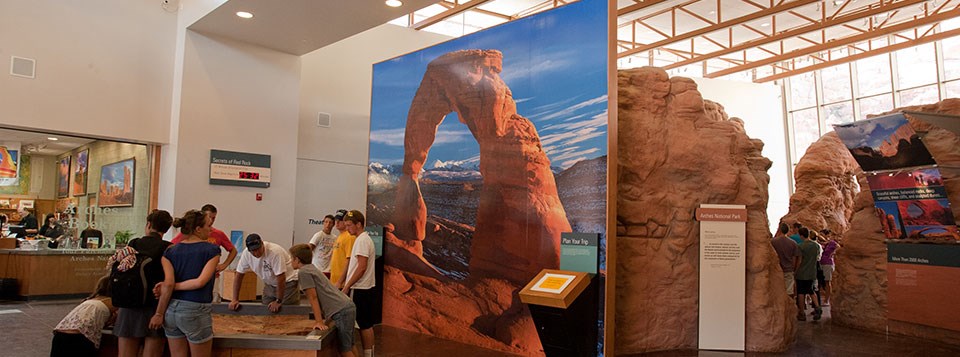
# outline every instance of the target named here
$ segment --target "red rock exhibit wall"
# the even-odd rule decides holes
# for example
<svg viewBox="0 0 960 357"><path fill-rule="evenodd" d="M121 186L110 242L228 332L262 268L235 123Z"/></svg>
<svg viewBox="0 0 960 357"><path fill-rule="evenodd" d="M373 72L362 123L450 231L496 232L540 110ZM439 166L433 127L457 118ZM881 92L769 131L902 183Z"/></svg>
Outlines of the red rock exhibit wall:
<svg viewBox="0 0 960 357"><path fill-rule="evenodd" d="M662 69L645 67L618 71L619 131L618 135L617 266L616 293L616 353L624 354L673 349L696 349L698 341L698 261L699 227L693 213L700 204L744 204L748 209L746 258L747 280L746 350L751 351L781 351L793 340L796 309L787 295L776 254L769 242L771 238L766 215L770 161L761 155L763 142L747 137L741 120L729 117L720 104L704 100L691 78L669 77Z"/></svg>
<svg viewBox="0 0 960 357"><path fill-rule="evenodd" d="M855 164L847 149L837 141L835 134L829 133L810 148L799 162L795 173L798 191L791 199L790 213L783 220L795 220L817 227L822 223L843 233L842 248L837 251L831 314L834 322L883 333L895 333L953 344L960 344L960 335L955 331L888 319L887 282L887 249L881 221L877 215L872 196L866 181L862 174L857 177L862 190L855 195L852 205L846 204L852 188L846 183L857 170L851 170L850 166ZM960 220L960 165L960 140L954 133L912 118L908 115L911 126L919 132L928 132L922 140L939 165L955 218ZM891 113L902 110L960 115L960 99L947 99L938 103L897 109ZM960 281L952 286L943 286L948 291L960 291ZM833 198L833 203L818 199L820 197ZM827 178L812 181L808 178ZM799 190L805 186L805 193Z"/></svg>

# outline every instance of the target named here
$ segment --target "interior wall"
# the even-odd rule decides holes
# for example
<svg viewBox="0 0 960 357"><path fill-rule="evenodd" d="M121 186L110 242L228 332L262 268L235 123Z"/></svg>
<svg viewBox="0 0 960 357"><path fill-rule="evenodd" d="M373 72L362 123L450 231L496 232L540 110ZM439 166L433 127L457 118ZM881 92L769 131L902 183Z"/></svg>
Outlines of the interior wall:
<svg viewBox="0 0 960 357"><path fill-rule="evenodd" d="M300 57L229 40L212 38L188 31L185 35L176 154L172 191L165 192L173 214L178 216L189 209L198 209L207 202L217 206L219 213L215 227L225 231L240 230L246 234L257 232L266 240L288 247L292 243L293 210L296 176L296 159L292 154L297 150L297 117L300 64ZM211 149L271 155L271 187L265 188L209 185L209 162ZM255 201L255 193L263 193L263 201Z"/></svg>
<svg viewBox="0 0 960 357"><path fill-rule="evenodd" d="M447 36L386 24L353 36L303 56L300 78L300 96L297 156L297 186L295 204L295 242L307 242L322 226L310 224L309 219L320 221L324 215L333 213L339 208L363 210L366 203L366 179L369 144L370 106L372 86L372 64L448 40ZM319 127L317 123L320 111L331 115L331 127Z"/></svg>
<svg viewBox="0 0 960 357"><path fill-rule="evenodd" d="M0 4L0 121L5 126L137 141L164 143L168 138L177 14L164 11L158 1L105 0L96 2L45 0L5 0ZM36 59L36 79L30 79L9 75L11 56Z"/></svg>
<svg viewBox="0 0 960 357"><path fill-rule="evenodd" d="M778 223L775 218L784 216L788 212L790 195L789 186L790 182L785 131L785 121L782 105L782 92L778 85L767 83L763 84L704 78L692 78L705 99L721 103L730 117L738 117L744 121L744 126L749 137L762 140L764 144L762 154L774 163L767 172L771 178L768 189L769 196L767 214L771 231L775 231Z"/></svg>

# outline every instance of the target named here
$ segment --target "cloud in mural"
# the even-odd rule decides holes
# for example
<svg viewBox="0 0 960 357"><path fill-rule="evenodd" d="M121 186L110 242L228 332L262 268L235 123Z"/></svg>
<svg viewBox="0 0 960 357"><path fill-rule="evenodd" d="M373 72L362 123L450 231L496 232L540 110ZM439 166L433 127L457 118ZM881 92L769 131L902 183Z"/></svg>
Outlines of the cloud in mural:
<svg viewBox="0 0 960 357"><path fill-rule="evenodd" d="M602 95L602 96L594 98L581 102L558 111L546 113L540 113L531 115L531 119L538 121L544 121L567 117L576 113L582 109L601 104L606 108L607 95Z"/></svg>
<svg viewBox="0 0 960 357"><path fill-rule="evenodd" d="M402 147L404 143L405 128L395 128L393 129L387 129L371 131L370 136L370 141L374 143ZM472 134L466 130L438 130L434 144L447 144L470 140L474 140Z"/></svg>

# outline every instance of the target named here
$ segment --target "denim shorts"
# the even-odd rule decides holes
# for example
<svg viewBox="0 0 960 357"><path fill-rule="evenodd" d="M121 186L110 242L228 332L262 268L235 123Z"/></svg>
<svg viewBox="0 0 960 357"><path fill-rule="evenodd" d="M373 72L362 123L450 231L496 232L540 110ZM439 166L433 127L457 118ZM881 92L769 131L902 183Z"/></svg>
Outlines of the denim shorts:
<svg viewBox="0 0 960 357"><path fill-rule="evenodd" d="M341 353L347 351L352 351L354 343L354 327L356 316L356 308L351 305L330 316L336 326L339 343L339 350Z"/></svg>
<svg viewBox="0 0 960 357"><path fill-rule="evenodd" d="M209 303L201 303L189 301L172 299L167 308L164 318L164 331L167 338L186 338L189 343L196 344L200 344L208 341L213 338L211 308Z"/></svg>

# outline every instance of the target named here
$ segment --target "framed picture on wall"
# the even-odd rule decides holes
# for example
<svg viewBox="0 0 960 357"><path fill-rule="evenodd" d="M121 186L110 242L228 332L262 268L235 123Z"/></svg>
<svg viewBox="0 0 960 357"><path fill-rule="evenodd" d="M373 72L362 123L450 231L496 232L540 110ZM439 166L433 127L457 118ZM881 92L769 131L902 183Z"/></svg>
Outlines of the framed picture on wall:
<svg viewBox="0 0 960 357"><path fill-rule="evenodd" d="M134 200L135 164L135 158L130 158L102 166L100 172L100 181L98 195L98 203L99 207L122 207L133 206Z"/></svg>
<svg viewBox="0 0 960 357"><path fill-rule="evenodd" d="M82 196L86 194L87 188L88 169L89 157L89 150L82 150L76 156L76 164L74 168L74 174L73 178L72 193L73 196Z"/></svg>
<svg viewBox="0 0 960 357"><path fill-rule="evenodd" d="M71 156L67 155L58 159L58 175L57 198L63 198L69 196L70 182Z"/></svg>

